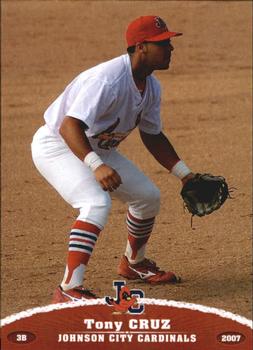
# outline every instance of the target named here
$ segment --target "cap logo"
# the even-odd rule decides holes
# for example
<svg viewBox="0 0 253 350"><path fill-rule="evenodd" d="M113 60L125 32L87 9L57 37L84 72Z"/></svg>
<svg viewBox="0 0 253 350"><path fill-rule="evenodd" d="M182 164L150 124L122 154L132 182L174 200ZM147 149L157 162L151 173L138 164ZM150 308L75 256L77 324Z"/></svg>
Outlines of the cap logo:
<svg viewBox="0 0 253 350"><path fill-rule="evenodd" d="M166 29L167 29L166 23L159 17L155 17L155 24L157 28Z"/></svg>

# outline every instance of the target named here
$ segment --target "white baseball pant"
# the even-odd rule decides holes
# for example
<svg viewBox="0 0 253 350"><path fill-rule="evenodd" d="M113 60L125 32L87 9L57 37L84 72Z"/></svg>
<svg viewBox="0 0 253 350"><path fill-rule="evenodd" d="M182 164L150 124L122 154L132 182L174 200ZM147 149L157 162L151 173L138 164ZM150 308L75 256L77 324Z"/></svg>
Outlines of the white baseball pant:
<svg viewBox="0 0 253 350"><path fill-rule="evenodd" d="M109 150L104 150L96 149L103 162L117 171L122 179L122 183L114 192L108 192L104 191L96 180L92 171L78 158L73 153L66 144L61 137L51 132L45 124L35 134L31 145L32 151L32 156L35 166L42 175L64 199L68 203L74 208L78 208L80 212L77 220L89 222L103 229L106 223L111 206L111 196L116 198L123 202L128 204L130 213L136 218L143 219L154 217L158 214L160 203L160 191L133 163L124 157L115 149Z"/></svg>

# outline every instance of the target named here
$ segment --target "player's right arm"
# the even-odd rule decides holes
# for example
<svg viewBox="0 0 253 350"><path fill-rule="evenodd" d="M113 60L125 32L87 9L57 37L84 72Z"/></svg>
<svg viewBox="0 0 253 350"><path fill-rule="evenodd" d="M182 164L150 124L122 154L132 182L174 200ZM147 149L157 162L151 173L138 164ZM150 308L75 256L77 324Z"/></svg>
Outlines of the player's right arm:
<svg viewBox="0 0 253 350"><path fill-rule="evenodd" d="M80 120L66 115L60 127L59 132L62 137L73 153L83 162L87 155L94 151L93 150L85 133L86 125ZM93 170L96 179L100 184L104 191L113 191L122 183L119 174L112 168L103 163Z"/></svg>

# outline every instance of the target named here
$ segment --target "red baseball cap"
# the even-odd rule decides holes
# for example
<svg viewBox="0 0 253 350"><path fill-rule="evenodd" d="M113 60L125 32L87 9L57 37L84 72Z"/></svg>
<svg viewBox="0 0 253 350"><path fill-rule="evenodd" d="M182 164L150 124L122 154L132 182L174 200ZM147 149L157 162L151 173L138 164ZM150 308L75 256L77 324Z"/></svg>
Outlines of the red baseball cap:
<svg viewBox="0 0 253 350"><path fill-rule="evenodd" d="M126 32L127 47L134 46L138 43L149 41L153 42L165 40L173 37L182 35L182 33L169 31L165 22L158 16L141 16L133 21L129 24Z"/></svg>

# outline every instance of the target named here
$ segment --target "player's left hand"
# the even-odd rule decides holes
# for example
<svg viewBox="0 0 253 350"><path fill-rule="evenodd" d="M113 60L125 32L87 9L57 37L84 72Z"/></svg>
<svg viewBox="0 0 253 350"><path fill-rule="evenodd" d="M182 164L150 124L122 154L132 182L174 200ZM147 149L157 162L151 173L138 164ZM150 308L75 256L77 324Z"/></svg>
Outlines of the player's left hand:
<svg viewBox="0 0 253 350"><path fill-rule="evenodd" d="M200 174L190 174L183 179L183 187L181 191L181 195L186 206L189 211L192 215L202 216L207 215L220 208L226 200L230 196L228 186L225 179L220 176L214 176L210 174Z"/></svg>
<svg viewBox="0 0 253 350"><path fill-rule="evenodd" d="M183 187L187 181L193 178L194 178L195 174L193 173L189 173L189 174L182 179L181 179Z"/></svg>

